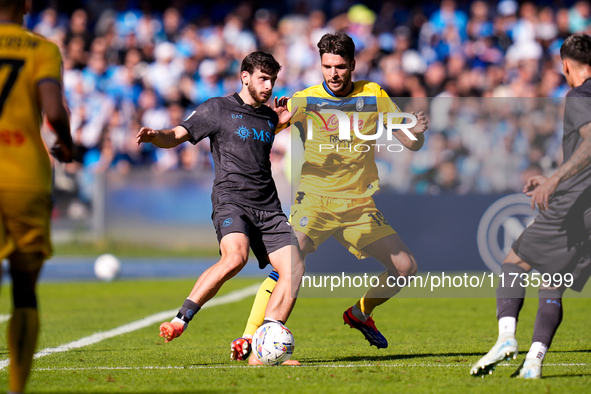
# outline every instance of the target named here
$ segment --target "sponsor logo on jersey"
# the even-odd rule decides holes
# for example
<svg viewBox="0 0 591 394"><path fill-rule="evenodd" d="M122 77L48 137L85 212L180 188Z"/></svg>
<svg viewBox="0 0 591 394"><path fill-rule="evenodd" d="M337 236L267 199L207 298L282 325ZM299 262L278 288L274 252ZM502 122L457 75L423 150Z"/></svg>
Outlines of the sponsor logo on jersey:
<svg viewBox="0 0 591 394"><path fill-rule="evenodd" d="M257 130L254 128L252 128L252 132L247 128L243 126L240 126L235 133L244 141L252 137L255 140L269 143L273 143L275 134L271 132L262 130Z"/></svg>
<svg viewBox="0 0 591 394"><path fill-rule="evenodd" d="M223 227L227 227L229 226L233 223L233 219L232 218L228 218L226 219L225 219L223 223Z"/></svg>
<svg viewBox="0 0 591 394"><path fill-rule="evenodd" d="M501 265L505 257L510 251L513 244L521 234L525 228L533 222L535 215L532 215L531 206L531 198L521 194L512 194L504 197L496 201L486 210L479 223L477 234L477 243L480 254L484 262L491 270L497 274L501 272Z"/></svg>
<svg viewBox="0 0 591 394"><path fill-rule="evenodd" d="M247 127L241 126L237 129L237 130L236 134L244 141L248 138L250 137L250 132Z"/></svg>

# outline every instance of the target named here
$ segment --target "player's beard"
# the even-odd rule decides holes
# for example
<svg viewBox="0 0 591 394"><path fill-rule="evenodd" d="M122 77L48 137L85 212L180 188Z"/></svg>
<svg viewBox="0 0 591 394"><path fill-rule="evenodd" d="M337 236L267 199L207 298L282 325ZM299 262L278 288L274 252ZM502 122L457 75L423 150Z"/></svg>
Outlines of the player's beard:
<svg viewBox="0 0 591 394"><path fill-rule="evenodd" d="M268 100L271 96L272 92L270 92L268 97L265 98L263 95L258 92L254 86L248 84L247 88L250 95L253 99L255 101L258 103L263 104L268 101Z"/></svg>
<svg viewBox="0 0 591 394"><path fill-rule="evenodd" d="M343 77L341 81L342 82L339 88L335 90L334 91L330 84L330 80L325 80L326 84L329 88L331 92L337 95L347 89L351 80L352 76L350 72L344 76Z"/></svg>

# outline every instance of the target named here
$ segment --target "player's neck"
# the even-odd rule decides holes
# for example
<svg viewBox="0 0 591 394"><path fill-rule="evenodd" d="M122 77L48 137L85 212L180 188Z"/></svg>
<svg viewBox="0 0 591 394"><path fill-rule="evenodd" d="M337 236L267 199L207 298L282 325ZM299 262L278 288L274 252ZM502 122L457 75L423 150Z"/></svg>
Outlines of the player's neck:
<svg viewBox="0 0 591 394"><path fill-rule="evenodd" d="M587 79L591 78L591 66L585 65L581 65L578 67L572 67L570 70L570 76L571 80L570 82L571 88L576 88L582 85Z"/></svg>
<svg viewBox="0 0 591 394"><path fill-rule="evenodd" d="M19 12L17 13L9 11L3 10L5 11L0 11L0 24L15 24L22 25L23 23L23 19L24 15L23 14Z"/></svg>
<svg viewBox="0 0 591 394"><path fill-rule="evenodd" d="M250 94L247 88L243 87L239 93L238 94L245 104L247 104L255 108L259 108L262 104L256 101Z"/></svg>
<svg viewBox="0 0 591 394"><path fill-rule="evenodd" d="M349 95L353 92L354 88L354 86L353 81L350 81L349 83L344 89L337 93L331 91L334 96L339 97L345 97Z"/></svg>

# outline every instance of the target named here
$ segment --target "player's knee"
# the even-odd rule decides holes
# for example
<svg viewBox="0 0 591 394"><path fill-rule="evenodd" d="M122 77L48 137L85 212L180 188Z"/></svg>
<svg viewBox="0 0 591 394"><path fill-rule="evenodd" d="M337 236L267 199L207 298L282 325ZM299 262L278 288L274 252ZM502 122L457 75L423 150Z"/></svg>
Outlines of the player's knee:
<svg viewBox="0 0 591 394"><path fill-rule="evenodd" d="M234 276L243 269L246 264L248 260L248 256L244 256L243 254L239 253L231 253L223 257L223 265L225 268L228 275Z"/></svg>
<svg viewBox="0 0 591 394"><path fill-rule="evenodd" d="M564 288L560 287L558 288L540 288L538 291L538 295L540 299L561 299L564 291Z"/></svg>
<svg viewBox="0 0 591 394"><path fill-rule="evenodd" d="M299 259L293 259L292 262L292 277L301 278L305 273L305 262L301 259L297 258Z"/></svg>
<svg viewBox="0 0 591 394"><path fill-rule="evenodd" d="M13 288L12 286L13 303L15 308L37 308L37 300L36 296L35 285L27 278L20 278L19 275L13 275Z"/></svg>
<svg viewBox="0 0 591 394"><path fill-rule="evenodd" d="M35 293L19 293L18 296L15 291L13 294L13 300L14 308L30 308L37 309L37 299Z"/></svg>
<svg viewBox="0 0 591 394"><path fill-rule="evenodd" d="M412 276L416 274L418 270L418 266L416 262L416 261L412 255L408 255L403 261L402 263L396 264L396 267L400 276L409 277L407 276Z"/></svg>

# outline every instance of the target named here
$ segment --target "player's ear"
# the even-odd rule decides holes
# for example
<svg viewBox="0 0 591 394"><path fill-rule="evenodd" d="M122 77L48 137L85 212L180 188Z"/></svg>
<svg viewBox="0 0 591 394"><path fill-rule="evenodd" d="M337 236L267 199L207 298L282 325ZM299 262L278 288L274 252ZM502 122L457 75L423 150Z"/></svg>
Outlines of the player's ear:
<svg viewBox="0 0 591 394"><path fill-rule="evenodd" d="M248 85L250 81L250 75L248 71L242 71L241 76L241 80L243 85Z"/></svg>
<svg viewBox="0 0 591 394"><path fill-rule="evenodd" d="M356 62L354 58L351 62L351 71L354 71L355 70Z"/></svg>
<svg viewBox="0 0 591 394"><path fill-rule="evenodd" d="M565 76L569 74L570 71L569 68L568 60L567 59L563 59L562 61L562 65L563 73Z"/></svg>

